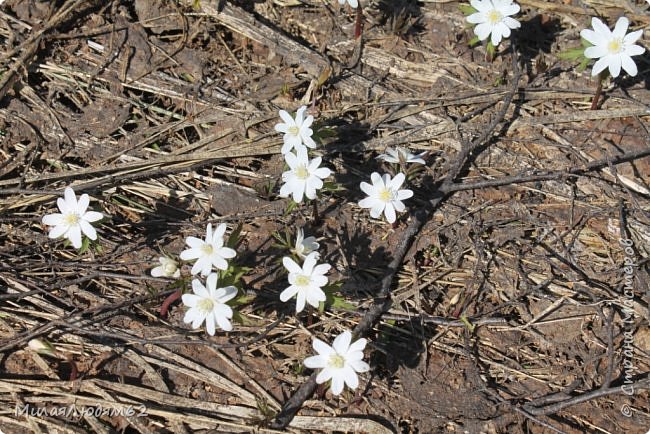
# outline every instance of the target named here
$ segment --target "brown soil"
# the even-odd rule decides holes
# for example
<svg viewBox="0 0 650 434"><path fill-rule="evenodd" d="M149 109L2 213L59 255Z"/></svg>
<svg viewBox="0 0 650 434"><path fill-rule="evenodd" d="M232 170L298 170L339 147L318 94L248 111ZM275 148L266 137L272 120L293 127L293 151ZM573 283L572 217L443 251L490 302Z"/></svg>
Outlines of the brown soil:
<svg viewBox="0 0 650 434"><path fill-rule="evenodd" d="M648 254L650 250L649 54L638 57L639 75L608 81L598 110L589 110L596 82L557 53L580 45L579 32L596 15L612 25L622 13L646 33L650 22L646 1L520 1L522 29L513 35L517 57L508 39L492 62L486 61L485 47L467 47L472 36L455 1L359 0L364 7L363 37L354 40L355 12L333 0L178 1L6 0L0 6L0 359L0 432L171 432L175 433L279 432L276 416L311 374L301 363L311 353L313 336L328 341L345 329L354 329L375 306L389 262L405 253L389 289L393 304L365 334L371 372L361 375L361 388L334 398L323 385L304 401L286 429L292 432L646 433L650 426ZM176 302L165 318L158 312L163 301L174 289L172 281L149 276L161 252L178 256L188 236L203 236L207 222L243 228L236 263L251 268L241 282L251 301L239 308L244 319L230 332L210 336L183 323L184 307ZM280 109L292 111L305 104L325 137L319 151L341 189L321 195L318 220L307 205L286 213L288 201L277 197L283 165L280 135L273 130ZM293 303L280 303L278 295L287 285L280 261L285 253L272 235L300 227L321 238L321 259L333 265L329 280L343 283L338 296L354 307L295 314ZM373 220L356 203L363 197L357 185L373 172L388 170L375 157L389 145L429 152L426 166L408 182L416 193L396 226ZM41 217L56 210L56 199L67 185L91 196L91 206L109 216L98 228L100 243L81 254L59 240L49 240ZM31 338L47 339L57 348L57 356L40 355L26 348ZM625 295L626 261L632 261L633 297ZM99 413L59 414L61 408L105 410ZM632 239L631 255L618 240ZM412 238L419 214L427 216ZM49 413L29 414L25 409L46 409Z"/></svg>

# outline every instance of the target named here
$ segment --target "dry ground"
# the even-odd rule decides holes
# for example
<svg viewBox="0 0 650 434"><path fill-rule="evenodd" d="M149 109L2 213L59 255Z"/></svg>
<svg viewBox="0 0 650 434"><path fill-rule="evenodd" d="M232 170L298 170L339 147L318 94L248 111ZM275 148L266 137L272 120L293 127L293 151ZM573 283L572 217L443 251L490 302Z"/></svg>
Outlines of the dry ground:
<svg viewBox="0 0 650 434"><path fill-rule="evenodd" d="M0 427L3 432L275 432L284 421L290 431L550 433L644 433L650 428L648 270L650 242L649 54L637 58L640 74L608 84L599 110L588 110L595 83L556 53L579 45L579 32L595 14L612 24L623 13L649 37L650 14L644 0L522 1L522 30L514 36L516 57L508 40L494 62L486 62L484 48L468 48L469 32L454 0L362 0L366 22L362 40L353 40L355 13L332 0L181 1L5 0L0 8ZM236 261L251 268L242 285L253 300L241 309L246 322L213 338L182 323L183 307L175 303L166 319L158 311L174 283L148 275L161 251L177 256L187 235L202 236L207 221L244 225ZM284 215L286 203L278 197L281 137L273 131L279 109L293 110L306 103L327 135L320 152L344 190L324 195L319 202L321 218L314 221L309 207ZM354 308L298 315L277 299L286 282L271 233L299 225L322 238L323 258L333 265L332 279L342 280L341 294ZM355 204L361 197L358 186L374 170L384 170L375 158L387 145L429 151L428 166L413 179L409 213L395 227L372 220ZM301 366L314 336L325 340L355 326L371 340L366 353L373 370L362 376L362 388L335 398L321 387L306 396L294 395L312 374ZM55 210L55 198L69 185L92 196L91 206L109 216L99 228L100 245L81 254L49 238L40 216ZM93 415L77 416L16 414L16 409L70 407L147 410L148 417ZM26 349L28 339L44 337L57 347L60 357L42 356ZM292 395L301 406L296 418L276 417ZM619 239L632 239L633 248L626 253ZM631 382L635 392L626 395L620 387ZM392 306L382 304L389 289Z"/></svg>

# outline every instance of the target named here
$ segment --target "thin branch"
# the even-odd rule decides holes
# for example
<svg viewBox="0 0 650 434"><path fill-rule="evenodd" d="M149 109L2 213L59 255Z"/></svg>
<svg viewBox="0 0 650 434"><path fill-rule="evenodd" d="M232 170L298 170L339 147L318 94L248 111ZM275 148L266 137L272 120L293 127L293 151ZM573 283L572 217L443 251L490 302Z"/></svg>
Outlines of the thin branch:
<svg viewBox="0 0 650 434"><path fill-rule="evenodd" d="M413 214L411 222L402 235L401 239L393 252L393 259L388 266L385 274L381 281L381 286L372 305L353 331L355 337L364 336L390 307L392 303L390 292L393 280L407 253L422 228L436 209L448 195L443 189L453 184L460 175L468 162L473 156L474 151L488 143L497 127L503 120L518 89L521 73L516 54L513 54L514 77L509 91L503 102L503 106L490 124L484 130L482 135L470 143L465 143L457 156L453 165L442 183L442 187L435 197L428 202L426 207L419 209ZM308 380L285 402L282 409L271 424L272 429L283 429L287 427L302 405L314 392L317 385L315 379L317 374L312 374Z"/></svg>
<svg viewBox="0 0 650 434"><path fill-rule="evenodd" d="M529 413L536 416L552 414L562 410L565 408L585 402L604 396L615 394L620 394L624 393L621 387L601 388L585 393L573 397L553 404L541 407L535 407L524 405L523 408ZM632 383L625 385L634 390L646 390L650 389L650 378L647 377Z"/></svg>
<svg viewBox="0 0 650 434"><path fill-rule="evenodd" d="M481 181L473 183L451 183L448 185L442 185L439 190L446 194L455 192L497 187L532 182L563 179L569 177L575 177L582 176L590 172L606 168L610 165L616 165L650 156L650 148L645 148L639 150L628 152L618 156L610 157L594 161L582 167L575 167L564 170L560 170L529 174L523 174L501 177L496 179Z"/></svg>

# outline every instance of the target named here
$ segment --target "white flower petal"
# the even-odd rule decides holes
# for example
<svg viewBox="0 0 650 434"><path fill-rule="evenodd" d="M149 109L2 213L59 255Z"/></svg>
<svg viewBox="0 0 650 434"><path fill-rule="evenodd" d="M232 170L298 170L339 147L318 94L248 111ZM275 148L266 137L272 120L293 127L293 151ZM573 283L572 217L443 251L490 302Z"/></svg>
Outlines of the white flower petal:
<svg viewBox="0 0 650 434"><path fill-rule="evenodd" d="M348 352L351 340L351 332L346 330L335 338L333 342L332 346L337 353L342 355Z"/></svg>
<svg viewBox="0 0 650 434"><path fill-rule="evenodd" d="M58 238L62 236L67 232L68 228L66 225L61 224L51 228L48 234L49 239L54 239Z"/></svg>
<svg viewBox="0 0 650 434"><path fill-rule="evenodd" d="M349 363L350 365L355 371L360 373L369 371L370 367L367 363L360 360L350 360Z"/></svg>
<svg viewBox="0 0 650 434"><path fill-rule="evenodd" d="M333 395L340 395L343 390L344 386L344 378L338 375L333 375L331 381L331 391Z"/></svg>
<svg viewBox="0 0 650 434"><path fill-rule="evenodd" d="M490 24L486 23L481 23L474 27L474 32L478 38L482 41L488 38L488 37L492 31L492 27Z"/></svg>
<svg viewBox="0 0 650 434"><path fill-rule="evenodd" d="M95 229L91 224L84 220L80 220L79 223L80 230L90 239L92 240L96 240L97 238L97 234Z"/></svg>
<svg viewBox="0 0 650 434"><path fill-rule="evenodd" d="M283 257L282 261L285 268L291 273L302 273L302 267L295 262L292 258L288 257Z"/></svg>
<svg viewBox="0 0 650 434"><path fill-rule="evenodd" d="M279 110L279 115L286 125L290 126L294 126L295 122L291 115L286 111L284 110Z"/></svg>
<svg viewBox="0 0 650 434"><path fill-rule="evenodd" d="M298 293L299 289L297 286L291 285L281 292L280 296L280 300L283 302L287 301L293 297Z"/></svg>
<svg viewBox="0 0 650 434"><path fill-rule="evenodd" d="M82 217L84 221L85 220L92 223L100 220L104 217L102 213L94 211L87 211Z"/></svg>
<svg viewBox="0 0 650 434"><path fill-rule="evenodd" d="M77 212L79 215L83 215L88 207L89 203L89 198L88 194L82 194L79 199L77 203Z"/></svg>
<svg viewBox="0 0 650 434"><path fill-rule="evenodd" d="M77 225L69 227L67 234L66 235L66 236L70 241L75 248L77 249L81 248L82 244L82 240L81 231L80 227Z"/></svg>
<svg viewBox="0 0 650 434"><path fill-rule="evenodd" d="M326 358L323 357L319 355L315 356L313 356L306 358L303 362L306 368L315 369L323 368L328 365L327 364L326 362Z"/></svg>
<svg viewBox="0 0 650 434"><path fill-rule="evenodd" d="M43 224L50 226L55 226L62 225L64 222L64 218L63 214L57 213L53 214L51 214L43 216L42 221Z"/></svg>
<svg viewBox="0 0 650 434"><path fill-rule="evenodd" d="M617 20L614 30L612 32L612 36L616 38L624 38L627 32L629 25L629 21L626 17L622 16Z"/></svg>
<svg viewBox="0 0 650 434"><path fill-rule="evenodd" d="M300 313L303 309L304 310L306 298L302 290L297 293L296 306L296 313Z"/></svg>
<svg viewBox="0 0 650 434"><path fill-rule="evenodd" d="M72 188L68 187L66 187L64 191L64 198L65 202L69 209L77 209L77 201L76 196Z"/></svg>
<svg viewBox="0 0 650 434"><path fill-rule="evenodd" d="M379 218L382 213L386 207L386 204L377 201L373 206L370 211L370 216L375 219Z"/></svg>
<svg viewBox="0 0 650 434"><path fill-rule="evenodd" d="M635 63L631 58L630 56L622 56L621 59L621 65L623 69L627 72L627 74L633 77L637 75L638 71L637 67Z"/></svg>
<svg viewBox="0 0 650 434"><path fill-rule="evenodd" d="M328 357L333 353L335 352L334 349L323 341L315 337L312 343L312 346L316 352L322 356L327 357ZM326 360L326 358L323 359Z"/></svg>
<svg viewBox="0 0 650 434"><path fill-rule="evenodd" d="M316 380L317 384L322 384L328 381L332 378L333 374L333 373L332 369L326 367L317 375Z"/></svg>
<svg viewBox="0 0 650 434"><path fill-rule="evenodd" d="M387 221L392 224L396 221L396 216L395 209L392 203L387 203L384 210L384 214L386 218Z"/></svg>
<svg viewBox="0 0 650 434"><path fill-rule="evenodd" d="M367 343L367 340L364 338L360 338L351 344L348 349L348 352L353 352L362 351L364 350Z"/></svg>
<svg viewBox="0 0 650 434"><path fill-rule="evenodd" d="M215 317L210 314L206 316L205 320L206 326L206 330L209 335L214 336L216 330L215 323Z"/></svg>
<svg viewBox="0 0 650 434"><path fill-rule="evenodd" d="M357 388L359 384L357 375L353 368L349 366L345 366L342 370L342 377L345 383L349 388L353 390Z"/></svg>

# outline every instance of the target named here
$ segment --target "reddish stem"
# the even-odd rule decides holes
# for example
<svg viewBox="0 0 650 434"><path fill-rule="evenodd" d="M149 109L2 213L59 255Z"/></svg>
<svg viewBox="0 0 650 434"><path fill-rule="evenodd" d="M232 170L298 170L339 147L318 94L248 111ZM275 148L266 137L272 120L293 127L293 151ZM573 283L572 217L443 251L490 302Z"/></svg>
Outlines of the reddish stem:
<svg viewBox="0 0 650 434"><path fill-rule="evenodd" d="M172 303L179 299L181 297L182 291L179 289L167 297L162 304L160 310L160 315L162 318L166 318L167 316L168 311Z"/></svg>
<svg viewBox="0 0 650 434"><path fill-rule="evenodd" d="M74 381L77 379L78 375L78 371L76 363L73 359L72 355L68 354L66 358L66 359L70 366L70 370L69 381Z"/></svg>
<svg viewBox="0 0 650 434"><path fill-rule="evenodd" d="M597 110L600 97L602 93L602 86L603 78L602 74L598 74L598 82L595 94L592 100L591 109L592 110Z"/></svg>
<svg viewBox="0 0 650 434"><path fill-rule="evenodd" d="M356 10L356 18L355 25L354 38L357 39L361 36L363 29L363 14L361 5L359 4Z"/></svg>

